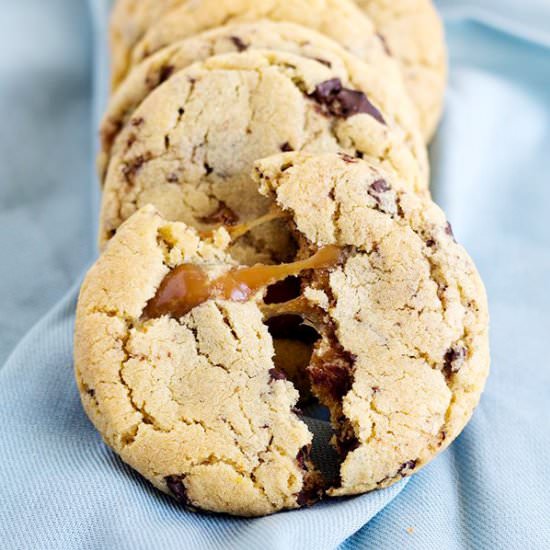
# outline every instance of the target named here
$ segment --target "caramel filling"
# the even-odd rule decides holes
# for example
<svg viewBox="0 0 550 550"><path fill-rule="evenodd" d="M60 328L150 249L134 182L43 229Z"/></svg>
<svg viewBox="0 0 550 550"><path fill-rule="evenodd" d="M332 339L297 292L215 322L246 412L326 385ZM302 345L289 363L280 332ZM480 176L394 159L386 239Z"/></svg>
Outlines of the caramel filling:
<svg viewBox="0 0 550 550"><path fill-rule="evenodd" d="M201 267L193 264L184 264L171 271L163 280L155 296L148 302L143 314L148 318L157 318L167 314L177 318L186 314L194 308L210 299L222 299L237 302L246 302L261 289L274 284L291 276L296 276L307 270L328 268L337 264L341 256L341 249L333 244L320 249L317 253L307 259L291 263L278 265L269 265L259 264L250 267L236 268L213 280L209 280L208 275Z"/></svg>
<svg viewBox="0 0 550 550"><path fill-rule="evenodd" d="M287 214L277 208L273 207L267 214L253 220L235 225L224 224L220 227L225 227L233 241L238 239L251 231L257 227L275 220L287 217ZM213 230L201 232L201 238L212 238Z"/></svg>

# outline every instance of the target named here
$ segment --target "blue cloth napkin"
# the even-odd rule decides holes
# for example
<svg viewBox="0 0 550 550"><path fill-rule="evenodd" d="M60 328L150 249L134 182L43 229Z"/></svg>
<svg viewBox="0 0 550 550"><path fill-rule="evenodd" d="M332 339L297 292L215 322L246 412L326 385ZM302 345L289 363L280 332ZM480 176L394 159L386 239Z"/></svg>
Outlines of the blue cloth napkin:
<svg viewBox="0 0 550 550"><path fill-rule="evenodd" d="M492 316L493 369L486 392L472 422L454 445L408 482L365 496L255 520L196 515L184 511L132 472L103 443L83 413L72 376L72 333L77 286L21 341L0 371L0 548L87 549L258 548L267 549L400 548L550 549L550 365L547 343L550 320L550 234L548 210L550 203L550 7L546 0L441 0L439 4L446 18L452 68L445 120L432 148L435 198L446 208L457 235L473 255L487 284ZM0 55L0 103L3 113L16 120L0 129L3 161L0 165L1 354L28 322L60 293L92 254L94 235L90 228L98 207L96 188L86 175L91 162L88 113L90 108L88 75L92 67L83 45L92 29L96 47L94 107L96 122L105 102L106 78L105 25L108 1L90 0L93 30L82 3L71 0L27 0L7 5L0 26L20 47L16 64L6 49ZM29 59L41 70L28 70Z"/></svg>

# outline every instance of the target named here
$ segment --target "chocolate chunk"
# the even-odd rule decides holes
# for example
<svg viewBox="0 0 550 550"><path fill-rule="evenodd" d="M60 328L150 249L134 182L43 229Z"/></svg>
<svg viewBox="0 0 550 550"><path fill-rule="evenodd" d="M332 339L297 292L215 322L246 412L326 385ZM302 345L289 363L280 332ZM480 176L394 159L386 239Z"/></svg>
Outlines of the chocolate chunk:
<svg viewBox="0 0 550 550"><path fill-rule="evenodd" d="M283 152L290 152L294 151L294 150L289 143L290 142L286 142L280 146L280 150Z"/></svg>
<svg viewBox="0 0 550 550"><path fill-rule="evenodd" d="M298 453L297 458L296 458L299 465L302 470L307 470L307 466L305 462L309 460L311 450L311 446L309 444L308 446L304 446Z"/></svg>
<svg viewBox="0 0 550 550"><path fill-rule="evenodd" d="M402 476L404 477L416 468L417 462L417 460L409 460L401 465L397 473Z"/></svg>
<svg viewBox="0 0 550 550"><path fill-rule="evenodd" d="M158 80L158 84L161 84L170 78L174 72L175 68L174 66L170 65L164 65L166 66L162 66L159 72Z"/></svg>
<svg viewBox="0 0 550 550"><path fill-rule="evenodd" d="M284 303L301 296L301 280L299 277L291 276L268 287L264 300L265 305Z"/></svg>
<svg viewBox="0 0 550 550"><path fill-rule="evenodd" d="M433 239L428 239L426 242L426 246L430 248L434 247L436 245L436 241Z"/></svg>
<svg viewBox="0 0 550 550"><path fill-rule="evenodd" d="M343 458L347 457L347 455L355 450L359 447L360 443L356 436L351 437L346 437L338 440L338 451Z"/></svg>
<svg viewBox="0 0 550 550"><path fill-rule="evenodd" d="M343 89L342 84L340 79L335 78L330 80L323 82L317 85L314 92L310 96L318 102L318 103L323 104L331 102L334 97Z"/></svg>
<svg viewBox="0 0 550 550"><path fill-rule="evenodd" d="M218 209L211 214L207 216L199 218L200 222L208 225L221 224L225 226L234 226L239 222L239 218L237 214L232 210L222 201L219 204Z"/></svg>
<svg viewBox="0 0 550 550"><path fill-rule="evenodd" d="M287 380L287 378L285 373L275 368L273 368L269 370L269 374L271 379L271 381L286 380Z"/></svg>
<svg viewBox="0 0 550 550"><path fill-rule="evenodd" d="M137 127L141 126L144 122L144 118L142 117L131 118L130 125L136 127Z"/></svg>
<svg viewBox="0 0 550 550"><path fill-rule="evenodd" d="M321 498L322 494L322 479L317 472L309 472L309 463L310 459L311 445L303 447L298 453L296 459L299 466L305 473L304 478L304 483L302 491L296 495L297 503L300 507L311 506Z"/></svg>
<svg viewBox="0 0 550 550"><path fill-rule="evenodd" d="M340 153L339 157L340 156L344 162L351 164L357 163L360 161L355 157L353 157L345 153Z"/></svg>
<svg viewBox="0 0 550 550"><path fill-rule="evenodd" d="M461 346L460 347L452 348L448 350L444 357L444 364L443 369L446 375L449 376L453 374L458 372L463 365L465 361L466 357L466 349Z"/></svg>
<svg viewBox="0 0 550 550"><path fill-rule="evenodd" d="M353 383L353 369L356 357L343 349L338 345L321 357L314 357L312 363L307 369L313 385L317 387L322 391L327 392L334 400L339 401L351 390Z"/></svg>
<svg viewBox="0 0 550 550"><path fill-rule="evenodd" d="M204 168L206 173L206 175L210 175L214 170L213 169L209 164L205 162L204 164Z"/></svg>
<svg viewBox="0 0 550 550"><path fill-rule="evenodd" d="M123 164L122 173L126 180L129 182L142 167L144 164L152 159L152 155L150 154L145 154L139 155L130 161Z"/></svg>
<svg viewBox="0 0 550 550"><path fill-rule="evenodd" d="M321 83L317 85L314 92L309 96L322 106L323 106L327 114L342 118L348 118L357 114L365 113L371 116L384 125L385 121L379 110L371 103L363 92L342 87L340 79L336 78Z"/></svg>
<svg viewBox="0 0 550 550"><path fill-rule="evenodd" d="M249 47L240 37L236 36L231 36L230 39L233 43L239 52L246 51Z"/></svg>
<svg viewBox="0 0 550 550"><path fill-rule="evenodd" d="M187 495L187 491L183 483L183 481L185 476L175 475L170 475L164 478L169 489L176 500L187 507L191 506L190 502Z"/></svg>
<svg viewBox="0 0 550 550"><path fill-rule="evenodd" d="M391 188L389 184L383 179L379 179L372 183L369 187L369 189L373 191L375 193L381 193L389 191Z"/></svg>
<svg viewBox="0 0 550 550"><path fill-rule="evenodd" d="M136 142L137 138L136 134L135 133L131 133L127 140L126 145L126 150L128 151L133 145Z"/></svg>

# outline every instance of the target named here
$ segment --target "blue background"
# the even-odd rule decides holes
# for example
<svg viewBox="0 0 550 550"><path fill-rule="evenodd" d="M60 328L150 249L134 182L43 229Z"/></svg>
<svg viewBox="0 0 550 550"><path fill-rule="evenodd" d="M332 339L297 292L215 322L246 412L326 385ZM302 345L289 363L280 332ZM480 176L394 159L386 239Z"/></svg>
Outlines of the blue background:
<svg viewBox="0 0 550 550"><path fill-rule="evenodd" d="M343 548L550 548L550 355L548 348L550 326L550 5L547 0L438 1L445 18L451 55L451 74L445 119L432 148L435 197L447 211L457 235L474 257L486 282L491 306L493 367L487 390L471 424L453 446L415 477L388 490L337 503L256 520L240 520L189 515L137 477L104 446L82 412L72 377L71 355L73 310L78 278L94 256L97 190L93 172L96 121L106 97L104 36L107 1L98 0L0 0L0 105L3 118L0 137L0 365L0 408L0 547L5 548L263 548L268 549ZM23 340L8 358L18 340L62 295L68 295Z"/></svg>

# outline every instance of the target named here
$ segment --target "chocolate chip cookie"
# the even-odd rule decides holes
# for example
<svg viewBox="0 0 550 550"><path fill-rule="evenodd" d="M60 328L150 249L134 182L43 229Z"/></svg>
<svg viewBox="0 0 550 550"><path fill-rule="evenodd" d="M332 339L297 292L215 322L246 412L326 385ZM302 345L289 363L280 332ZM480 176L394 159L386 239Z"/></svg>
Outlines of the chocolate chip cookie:
<svg viewBox="0 0 550 550"><path fill-rule="evenodd" d="M152 92L142 103L115 141L105 183L101 214L100 239L103 244L114 234L121 223L142 206L152 203L170 220L180 220L205 232L223 218L231 223L246 223L268 214L268 201L259 196L249 174L255 160L283 151L344 152L353 157L364 157L398 172L411 188L420 193L427 193L428 172L425 147L421 141L413 143L400 126L362 91L354 87L355 75L349 73L344 65L328 66L322 62L283 52L252 50L213 57L177 73ZM232 252L242 262L285 260L292 251L292 245L278 220L246 233L233 247Z"/></svg>
<svg viewBox="0 0 550 550"><path fill-rule="evenodd" d="M295 237L298 247L290 264L240 266L225 252L233 235L223 226L203 236L180 222L166 221L148 205L123 224L85 280L78 305L75 340L75 370L84 408L108 444L127 462L160 489L192 508L247 516L262 515L311 503L321 495L336 496L356 494L384 487L415 472L454 440L468 421L480 397L489 368L487 304L484 289L471 259L455 240L442 212L428 199L409 191L398 175L374 163L341 154L286 153L255 162L254 182ZM339 454L338 476L329 481L318 474L308 452L314 436L294 406L299 394L273 362L273 339L298 317L316 334L306 372L314 395L329 409L334 433L332 443Z"/></svg>
<svg viewBox="0 0 550 550"><path fill-rule="evenodd" d="M418 116L404 87L400 67L389 56L372 56L371 60L362 63L333 41L316 32L299 25L264 20L251 23L237 23L214 29L181 41L166 48L149 57L131 71L112 96L101 126L102 150L100 161L100 178L104 178L112 144L135 110L152 91L176 73L192 64L217 54L255 49L266 49L284 51L317 60L341 73L349 73L353 88L362 91L387 115L392 117L411 137L407 139L413 143L420 143Z"/></svg>
<svg viewBox="0 0 550 550"><path fill-rule="evenodd" d="M356 0L356 2L372 20L378 31L383 38L388 52L400 62L409 93L418 108L422 128L427 142L432 137L441 116L447 78L447 56L443 26L431 0Z"/></svg>
<svg viewBox="0 0 550 550"><path fill-rule="evenodd" d="M271 0L202 0L119 0L113 14L111 27L113 59L113 88L118 87L131 67L162 48L184 38L227 23L267 19L292 22L315 29L338 42L362 59L372 62L374 58L394 56L403 67L407 83L418 109L425 137L430 137L441 112L445 78L444 46L440 23L429 0L412 1L415 15L409 10L406 17L401 17L403 1L393 12L388 8L386 0L373 0L363 3L364 12L350 0L287 0L283 2ZM379 29L365 13L372 13L380 24ZM396 17L396 24L388 22L388 13ZM424 45L431 45L429 50Z"/></svg>

